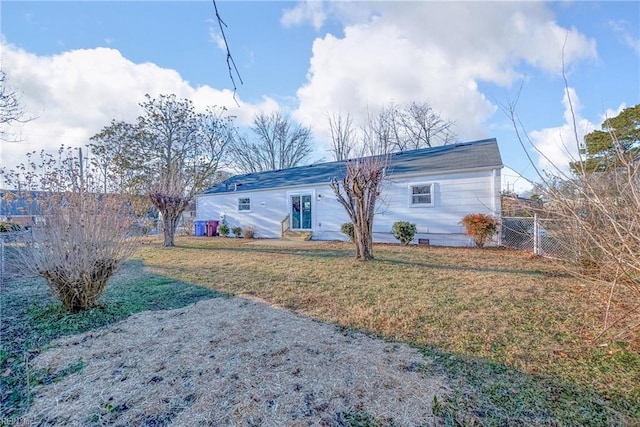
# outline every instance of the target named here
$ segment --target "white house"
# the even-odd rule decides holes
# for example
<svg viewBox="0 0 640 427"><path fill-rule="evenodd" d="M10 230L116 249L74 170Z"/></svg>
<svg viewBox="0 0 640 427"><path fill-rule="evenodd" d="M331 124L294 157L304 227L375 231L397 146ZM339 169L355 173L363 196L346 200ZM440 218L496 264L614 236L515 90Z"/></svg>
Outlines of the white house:
<svg viewBox="0 0 640 427"><path fill-rule="evenodd" d="M466 214L479 212L499 217L501 213L500 197L502 161L495 138L477 141L395 153L391 155L374 221L374 241L379 242L397 242L391 233L392 224L397 221L408 221L416 224L417 232L414 242L436 245L471 246L473 242L465 234L460 222ZM346 162L331 162L287 169L234 176L208 189L196 199L196 220L217 220L226 222L229 227L253 227L257 238L281 238L285 229L304 232L315 240L348 240L340 231L341 224L350 221L343 207L339 203L329 185L332 178L341 179L344 175Z"/></svg>

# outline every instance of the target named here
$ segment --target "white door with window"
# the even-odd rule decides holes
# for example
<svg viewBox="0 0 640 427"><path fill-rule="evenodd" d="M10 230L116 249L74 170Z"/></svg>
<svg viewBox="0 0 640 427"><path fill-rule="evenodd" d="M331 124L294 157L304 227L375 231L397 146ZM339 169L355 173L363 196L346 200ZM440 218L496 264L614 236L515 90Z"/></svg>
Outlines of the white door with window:
<svg viewBox="0 0 640 427"><path fill-rule="evenodd" d="M308 194L302 194L300 195L291 195L291 212L290 216L291 220L291 230L311 230L312 226L312 195Z"/></svg>

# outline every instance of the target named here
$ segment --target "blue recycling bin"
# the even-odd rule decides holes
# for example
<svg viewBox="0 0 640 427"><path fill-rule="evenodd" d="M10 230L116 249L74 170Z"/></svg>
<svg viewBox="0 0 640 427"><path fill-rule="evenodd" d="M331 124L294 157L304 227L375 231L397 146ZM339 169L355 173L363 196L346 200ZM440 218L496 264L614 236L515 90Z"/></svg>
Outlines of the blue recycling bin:
<svg viewBox="0 0 640 427"><path fill-rule="evenodd" d="M206 234L206 221L194 221L194 232L195 236L205 236Z"/></svg>

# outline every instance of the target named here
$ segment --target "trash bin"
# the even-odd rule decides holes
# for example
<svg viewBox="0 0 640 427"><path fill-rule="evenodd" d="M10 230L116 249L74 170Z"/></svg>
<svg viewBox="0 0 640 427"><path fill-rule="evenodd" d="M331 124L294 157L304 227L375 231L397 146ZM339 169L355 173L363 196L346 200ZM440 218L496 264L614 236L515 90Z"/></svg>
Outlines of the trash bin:
<svg viewBox="0 0 640 427"><path fill-rule="evenodd" d="M204 221L194 221L194 235L197 236L205 236L206 234L206 222Z"/></svg>
<svg viewBox="0 0 640 427"><path fill-rule="evenodd" d="M214 220L209 220L211 221L206 221L206 235L210 237L217 236L217 229L219 222L220 221Z"/></svg>

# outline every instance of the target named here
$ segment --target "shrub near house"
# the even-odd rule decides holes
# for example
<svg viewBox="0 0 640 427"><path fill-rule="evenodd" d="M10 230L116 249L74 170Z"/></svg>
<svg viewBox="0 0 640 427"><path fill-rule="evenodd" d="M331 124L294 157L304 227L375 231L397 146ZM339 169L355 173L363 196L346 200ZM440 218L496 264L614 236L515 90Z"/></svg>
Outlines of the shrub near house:
<svg viewBox="0 0 640 427"><path fill-rule="evenodd" d="M348 236L350 241L353 242L355 233L353 223L349 222L347 223L343 223L341 226L341 232L347 236Z"/></svg>
<svg viewBox="0 0 640 427"><path fill-rule="evenodd" d="M398 221L393 224L392 231L394 237L398 240L404 245L408 245L413 239L416 233L417 229L415 224L405 221Z"/></svg>
<svg viewBox="0 0 640 427"><path fill-rule="evenodd" d="M218 226L218 234L223 237L228 237L229 233L230 233L230 229L228 225L224 223L223 223Z"/></svg>
<svg viewBox="0 0 640 427"><path fill-rule="evenodd" d="M478 247L483 247L487 241L497 232L497 224L494 218L490 215L475 213L473 214L469 214L464 217L461 222L465 229L465 233L474 239L475 242Z"/></svg>

